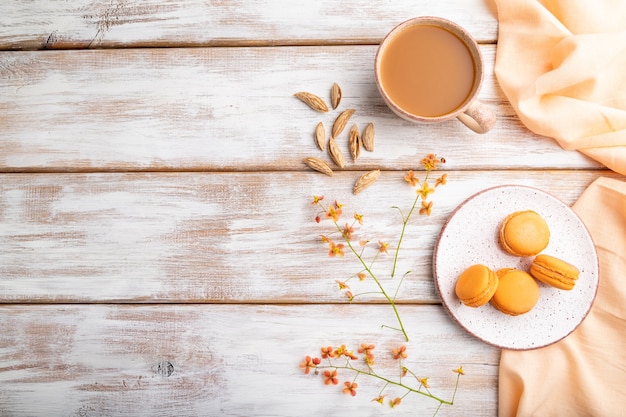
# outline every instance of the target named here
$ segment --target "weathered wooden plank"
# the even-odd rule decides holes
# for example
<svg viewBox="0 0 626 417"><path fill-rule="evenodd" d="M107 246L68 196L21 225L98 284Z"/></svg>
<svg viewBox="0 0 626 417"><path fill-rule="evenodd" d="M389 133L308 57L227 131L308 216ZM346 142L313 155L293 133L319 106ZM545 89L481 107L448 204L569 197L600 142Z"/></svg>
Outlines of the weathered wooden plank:
<svg viewBox="0 0 626 417"><path fill-rule="evenodd" d="M366 219L365 225L356 232L360 239L396 241L400 232L400 220L394 204L407 211L415 196L413 189L403 180L404 171L383 172L379 181L355 197L350 193L358 172L348 172L329 177L317 173L301 172L238 173L0 174L0 302L262 302L341 303L347 300L338 290L334 279L344 280L360 270L354 257L330 258L318 235L332 233L332 224L327 221L318 224L314 221L317 211L310 203L313 195L325 195L328 202L338 200L345 204L345 222L351 221L354 210L363 213ZM436 238L443 223L456 206L472 194L491 186L514 183L530 185L552 193L568 204L573 203L587 186L600 175L616 176L606 171L564 171L550 172L528 171L450 171L447 185L433 194L434 208L431 217L417 216L410 222L399 270L412 272L404 282L398 295L400 302L434 303L439 301L432 282L431 257ZM388 288L395 288L396 282L387 278L391 269L391 256L382 258L377 263ZM373 283L357 283L354 289L372 290ZM356 301L376 301L380 297L364 296Z"/></svg>
<svg viewBox="0 0 626 417"><path fill-rule="evenodd" d="M388 376L395 376L399 365L391 358L390 350L406 344L408 356L402 363L421 377L428 377L432 392L449 400L453 390L456 375L450 371L462 365L466 373L461 379L454 406L441 409L440 416L494 416L497 405L496 385L499 351L472 338L453 323L440 306L401 306L401 313L412 338L407 344L393 330L381 329L380 325L393 318L386 306L330 305L266 306L232 305L160 305L156 306L124 305L28 305L0 306L0 416L58 416L79 415L102 416L258 416L379 415L391 409L371 401L383 388L382 384L363 376L357 379L359 387L355 398L341 393L343 382L354 376L339 370L340 386L324 386L321 376L305 375L298 365L306 355L318 355L321 346L345 344L356 349L362 343L376 344L374 369ZM394 411L394 415L433 415L436 402L409 394ZM405 393L388 388L388 399Z"/></svg>
<svg viewBox="0 0 626 417"><path fill-rule="evenodd" d="M575 151L564 151L551 139L531 134L518 120L493 78L495 45L483 47L488 71L481 98L492 105L500 117L496 127L486 135L477 135L455 120L438 125L412 125L393 115L377 92L372 69L376 46L251 48L223 48L22 52L0 52L0 76L5 80L0 87L0 170L7 171L248 170L304 170L303 157L323 155L315 146L312 137L315 126L322 120L328 131L339 110L353 108L357 110L351 121L363 129L369 121L377 128L375 152L363 152L357 164L349 163L347 169L408 169L426 152L436 151L450 160L450 169L526 169L599 168L598 164ZM332 82L339 82L345 94L339 109L325 114L316 113L292 96L295 92L307 90L327 98ZM337 139L347 153L347 131Z"/></svg>
<svg viewBox="0 0 626 417"><path fill-rule="evenodd" d="M157 46L180 46L264 44L376 43L396 24L411 17L421 15L437 15L454 20L468 28L479 40L493 42L497 35L497 27L495 5L481 0L403 1L346 1L339 3L328 0L293 0L285 3L265 0L206 1L196 0L137 1L129 0L77 0L69 2L61 0L5 0L0 5L0 49L107 48Z"/></svg>

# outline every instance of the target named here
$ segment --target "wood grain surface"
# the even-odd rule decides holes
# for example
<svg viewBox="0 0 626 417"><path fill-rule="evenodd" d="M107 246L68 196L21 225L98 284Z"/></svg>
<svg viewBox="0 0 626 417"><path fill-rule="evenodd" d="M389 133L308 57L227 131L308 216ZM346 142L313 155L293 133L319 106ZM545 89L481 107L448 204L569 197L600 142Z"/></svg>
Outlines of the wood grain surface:
<svg viewBox="0 0 626 417"><path fill-rule="evenodd" d="M437 15L456 21L467 27L479 41L494 43L497 36L496 5L490 0L394 1L375 0L369 1L295 0L287 1L265 0L232 0L226 1L176 0L143 1L123 0L37 0L33 1L5 0L0 6L0 49L111 48L130 47L215 46L238 45L376 44L392 27L410 17L420 15Z"/></svg>
<svg viewBox="0 0 626 417"><path fill-rule="evenodd" d="M0 262L0 302L216 302L291 303L346 302L334 280L345 280L360 270L355 257L329 258L319 235L334 232L330 219L317 224L314 220L319 210L310 204L314 195L325 195L331 205L335 199L345 204L345 222L351 222L354 211L364 214L366 221L356 231L358 239L371 239L374 253L378 239L394 245L400 235L401 221L395 205L408 212L415 196L414 189L402 179L405 172L385 171L378 181L356 197L350 193L358 172L341 173L332 177L306 172L187 173L5 174L0 177ZM431 260L433 248L442 223L462 201L484 188L505 184L521 184L540 188L571 204L594 179L601 175L615 176L606 171L562 171L558 173L534 171L459 172L450 170L447 183L433 194L434 209L431 216L414 216L406 233L400 265L404 271L412 271L402 285L398 296L401 302L434 303L439 301L432 280ZM383 277L390 277L392 259L390 255L378 259L377 264ZM382 301L379 296L364 296L355 301ZM356 285L364 291L374 289L372 282ZM385 278L392 289L397 281Z"/></svg>
<svg viewBox="0 0 626 417"><path fill-rule="evenodd" d="M403 399L402 408L396 410L371 402L383 387L380 382L359 377L360 388L355 399L340 392L344 381L354 379L351 373L338 372L342 386L324 386L322 377L303 373L299 365L306 355L319 356L321 346L345 344L355 350L363 343L376 343L374 369L391 378L398 373L397 362L392 359L391 350L400 346L395 330L380 330L380 321L394 320L386 306L332 305L291 305L281 306L228 304L224 305L24 305L0 307L4 325L0 346L3 357L0 373L0 399L3 415L57 415L242 416L345 415L376 416L394 411L393 415L414 415L408 411L417 409L432 414L438 403L413 394ZM408 356L402 363L422 377L428 377L433 393L450 400L456 377L452 371L462 365L466 374L462 377L454 406L444 408L439 416L455 416L459 409L470 409L473 416L492 416L496 401L495 386L499 356L497 349L488 347L463 333L438 306L405 306L401 310L413 340L406 344ZM388 388L388 396L399 396L405 392Z"/></svg>
<svg viewBox="0 0 626 417"><path fill-rule="evenodd" d="M502 184L522 184L548 191L570 206L598 176L624 179L577 152L562 150L554 140L531 133L518 119L494 77L498 25L493 0L318 1L84 0L7 0L0 3L0 381L0 416L326 416L433 415L437 403L411 394L395 409L370 401L380 394L381 384L360 377L357 397L342 394L341 386L325 386L321 376L307 375L298 366L306 355L318 356L322 346L376 344L376 368L393 377L400 368L388 353L405 342L399 333L386 327L396 324L391 307L377 294L358 295L351 305L337 283L359 271L354 257L330 258L319 236L333 230L328 220L316 223L317 208L310 203L314 194L343 203L347 219L358 210L366 221L355 233L373 242L397 242L401 224L396 206L406 212L417 194L402 178L412 168L423 178L419 160L431 151L445 158L448 183L433 194L432 216L415 216L408 225L398 268L409 272L397 293L398 308L409 334L407 367L429 380L434 394L450 399L458 366L465 368L454 406L443 408L437 416L496 416L499 350L468 335L445 313L433 283L431 256L442 225L459 204L478 191ZM397 23L417 15L444 16L465 26L480 43L486 75L480 98L497 112L496 128L484 135L473 134L456 120L436 125L411 125L394 116L377 93L372 65L378 43ZM330 158L313 141L314 126L323 121L328 136L335 117L348 107L356 110L351 120L362 130L371 121L375 126L375 148L330 177L312 171L301 161L307 157ZM344 90L340 107L324 114L314 112L292 95L302 90L317 94L327 101L334 81ZM382 169L381 179L357 196L351 194L356 177L370 169ZM394 292L399 280L390 278L391 256L380 256L376 262L386 289ZM355 293L375 290L372 281L349 281ZM348 156L348 128L338 139L340 149ZM389 398L405 393L389 390Z"/></svg>
<svg viewBox="0 0 626 417"><path fill-rule="evenodd" d="M349 163L345 169L410 169L426 153L435 151L449 160L449 169L508 169L599 168L598 164L574 151L564 152L554 140L530 134L519 122L493 78L494 46L484 46L487 80L480 97L497 112L499 120L495 128L485 135L473 134L455 120L436 125L413 125L398 118L386 107L377 91L372 70L376 46L332 46L320 47L160 49L29 52L0 52L0 73L6 81L0 87L0 123L4 132L0 144L0 169L11 172L54 171L216 170L221 171L303 170L302 158L312 156L328 157L317 150L313 140L313 132L318 122L324 122L328 136L333 122L341 110L352 108L356 111L350 122L362 130L369 121L376 126L375 152L363 152L357 163ZM344 95L339 109L323 114L313 111L292 95L298 91L308 91L328 99L333 82L340 83ZM346 130L337 140L348 156L348 134Z"/></svg>

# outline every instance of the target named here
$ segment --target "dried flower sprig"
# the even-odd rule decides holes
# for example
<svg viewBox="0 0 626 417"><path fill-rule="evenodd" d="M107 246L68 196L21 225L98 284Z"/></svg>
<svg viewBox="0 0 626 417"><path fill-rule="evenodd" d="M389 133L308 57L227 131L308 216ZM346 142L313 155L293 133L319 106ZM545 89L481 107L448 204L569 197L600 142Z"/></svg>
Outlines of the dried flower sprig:
<svg viewBox="0 0 626 417"><path fill-rule="evenodd" d="M401 395L388 400L389 407L396 408L408 394L415 393L433 399L439 403L433 416L437 414L443 405L453 405L458 388L461 375L465 374L462 366L452 371L457 374L454 390L450 400L442 399L431 392L428 377L420 377L402 363L408 356L405 345L389 350L393 358L398 361L398 374L394 377L385 376L373 369L375 357L374 353L375 345L366 343L362 343L357 352L363 355L362 361L354 354L352 350L348 350L345 345L335 348L327 346L321 348L321 357L306 356L300 364L300 368L308 375L313 369L315 375L322 374L325 385L339 385L339 371L348 371L354 373L353 379L344 382L341 386L343 392L352 396L357 396L358 390L357 377L371 377L384 383L377 397L370 401L384 404L386 398L390 392Z"/></svg>
<svg viewBox="0 0 626 417"><path fill-rule="evenodd" d="M323 202L324 196L314 196L312 203L322 208L315 219L318 224L323 218L328 219L335 225L332 234L321 235L322 241L327 247L329 257L344 257L346 251L353 254L360 263L361 270L345 281L336 280L340 290L344 292L350 302L356 297L347 283L352 277L358 277L361 282L368 276L372 278L378 288L378 293L382 295L391 306L398 322L399 328L407 342L409 338L396 306L396 296L404 279L410 272L406 272L399 281L393 295L384 287L382 282L373 270L374 263L381 254L387 254L391 248L389 242L378 240L378 247L372 259L366 261L364 249L370 242L362 240L355 242L354 238L356 225L363 225L363 214L355 212L352 221L344 223L340 220L343 214L343 205L336 201L332 204L326 206ZM395 248L391 278L395 277L400 250L409 221L416 210L420 215L431 216L433 204L429 197L438 187L447 183L447 174L440 175L431 187L430 178L431 172L437 170L440 164L445 163L445 159L438 157L433 154L429 154L420 161L426 172L425 177L421 182L412 169L404 176L404 180L416 189L416 196L406 216L398 206L392 207L399 211L402 221L402 226L399 238ZM340 242L336 242L331 236L337 232L340 236ZM421 204L418 210L418 204L421 200Z"/></svg>

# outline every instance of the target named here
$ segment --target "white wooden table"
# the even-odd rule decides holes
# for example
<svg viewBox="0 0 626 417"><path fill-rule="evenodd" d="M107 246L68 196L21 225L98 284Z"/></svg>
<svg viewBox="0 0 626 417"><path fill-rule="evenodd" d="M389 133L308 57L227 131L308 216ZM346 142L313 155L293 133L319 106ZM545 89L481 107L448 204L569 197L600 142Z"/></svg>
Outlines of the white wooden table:
<svg viewBox="0 0 626 417"><path fill-rule="evenodd" d="M343 375L339 386L324 387L323 378L305 374L298 366L306 355L319 356L320 346L375 344L380 372L391 372L398 365L389 357L391 348L407 345L406 366L428 380L435 394L450 398L458 365L464 368L454 406L442 408L438 416L496 416L499 350L470 337L445 314L433 283L431 260L434 244L443 222L463 200L482 189L501 184L528 184L552 193L570 205L597 176L616 176L579 153L562 150L552 139L532 134L518 121L492 74L497 45L497 11L490 0L333 1L323 0L255 1L7 0L0 5L0 344L0 416L205 416L432 415L438 403L416 395L407 396L396 409L370 402L381 390L381 383L362 377L356 398L342 393ZM374 85L373 60L379 40L398 22L417 15L437 15L459 22L478 39L488 68L481 98L496 110L499 122L489 134L475 135L456 121L432 126L411 126L387 110ZM407 169L421 170L419 160L431 151L447 159L448 184L437 191L432 216L414 216L407 229L399 267L410 271L396 299L411 341L380 325L394 325L393 311L378 295L365 295L349 304L335 282L355 273L355 258L329 259L319 237L330 223L316 224L312 196L322 194L366 215L371 234L390 241L398 237L400 222L393 205L407 208L416 194L402 179ZM307 108L292 95L302 90L326 97L334 81L344 89L341 109L356 108L352 121L362 128L370 121L376 126L376 148L330 178L306 168L303 157L327 157L315 148L311 133L319 120L330 126L339 109L322 115ZM381 179L356 197L351 192L356 176L371 169L382 169Z"/></svg>

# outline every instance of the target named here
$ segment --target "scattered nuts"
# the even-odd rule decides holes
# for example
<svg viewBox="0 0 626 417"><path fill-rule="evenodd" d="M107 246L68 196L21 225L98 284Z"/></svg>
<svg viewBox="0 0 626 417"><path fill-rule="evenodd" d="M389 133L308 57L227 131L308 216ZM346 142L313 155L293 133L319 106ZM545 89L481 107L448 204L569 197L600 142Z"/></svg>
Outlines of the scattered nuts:
<svg viewBox="0 0 626 417"><path fill-rule="evenodd" d="M336 117L331 129L331 133L327 142L325 127L321 121L316 125L314 133L314 140L317 147L323 151L327 148L330 158L340 168L344 168L346 163L344 155L337 143L336 138L340 135L355 112L355 109L346 109ZM353 124L349 131L348 144L350 154L354 162L360 157L361 147L370 152L374 151L374 123L369 123L360 134L357 124ZM314 94L306 92L298 92L293 95L306 104L312 109L318 112L328 112L329 108L323 99ZM372 184L380 177L381 171L377 169L368 172L360 176L353 185L353 194L356 195ZM304 163L312 169L329 176L333 176L334 172L326 161L318 158L311 157L302 159ZM333 83L330 93L330 103L333 109L337 109L342 99L342 91L338 83Z"/></svg>

